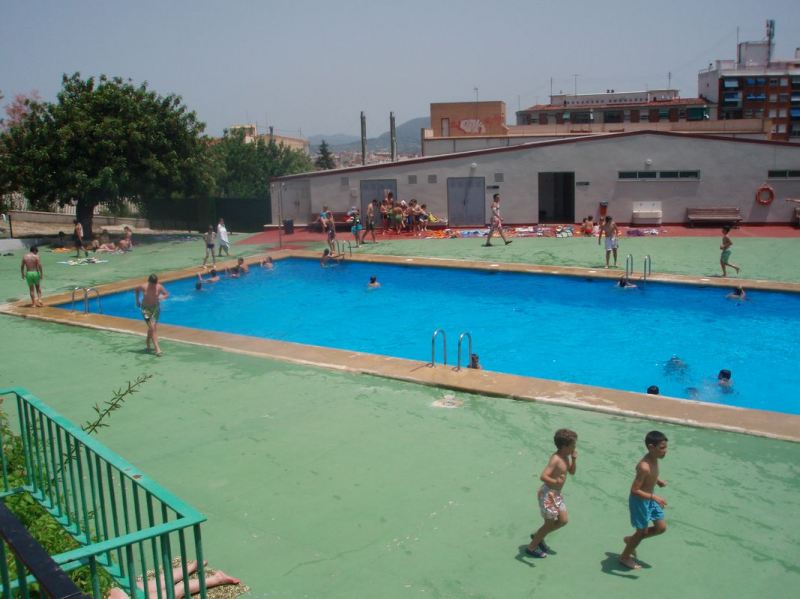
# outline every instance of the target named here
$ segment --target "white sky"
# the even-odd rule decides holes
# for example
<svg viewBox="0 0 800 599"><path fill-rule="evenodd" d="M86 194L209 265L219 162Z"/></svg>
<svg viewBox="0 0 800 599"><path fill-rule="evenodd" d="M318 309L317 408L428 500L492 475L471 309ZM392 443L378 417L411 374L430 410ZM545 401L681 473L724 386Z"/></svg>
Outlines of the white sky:
<svg viewBox="0 0 800 599"><path fill-rule="evenodd" d="M398 123L429 114L430 102L467 101L480 100L505 100L510 123L517 108L548 101L552 76L554 93L574 91L576 73L578 93L667 87L668 71L684 98L697 95L697 72L716 59L734 59L738 25L740 41L763 39L766 18L776 19L776 58L792 58L800 42L800 3L796 0L731 0L722 3L680 0L659 3L630 0L587 1L513 0L335 0L219 0L8 0L0 13L0 87L7 103L14 94L38 90L44 99L54 99L63 74L78 71L84 76L106 74L148 82L157 93L178 93L207 125L207 133L218 136L230 124L256 122L261 130L268 123L285 135L359 133L359 111L366 111L369 136L388 130L389 112L394 110Z"/></svg>

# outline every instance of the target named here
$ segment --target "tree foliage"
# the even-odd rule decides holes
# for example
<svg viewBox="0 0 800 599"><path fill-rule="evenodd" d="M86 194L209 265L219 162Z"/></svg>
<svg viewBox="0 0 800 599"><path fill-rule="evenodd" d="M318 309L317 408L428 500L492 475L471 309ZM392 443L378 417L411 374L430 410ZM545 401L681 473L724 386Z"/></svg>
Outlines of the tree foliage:
<svg viewBox="0 0 800 599"><path fill-rule="evenodd" d="M315 163L318 168L322 170L329 170L336 167L336 163L334 158L326 141L323 139L319 147L318 154Z"/></svg>
<svg viewBox="0 0 800 599"><path fill-rule="evenodd" d="M250 198L267 197L270 178L313 170L313 163L307 153L290 148L283 144L276 144L274 139L261 137L250 143L246 142L242 131L227 132L223 138L211 146L218 196L230 198Z"/></svg>
<svg viewBox="0 0 800 599"><path fill-rule="evenodd" d="M26 111L16 123L12 123L0 138L0 186L22 192L34 207L44 208L56 202L62 205L76 200L78 218L90 230L93 209L101 201L113 204L124 198L135 201L208 192L208 187L213 186L200 137L204 126L176 95L162 96L148 89L147 84L135 85L128 79L102 77L84 79L77 73L62 78L62 88L53 104L27 98L24 103Z"/></svg>

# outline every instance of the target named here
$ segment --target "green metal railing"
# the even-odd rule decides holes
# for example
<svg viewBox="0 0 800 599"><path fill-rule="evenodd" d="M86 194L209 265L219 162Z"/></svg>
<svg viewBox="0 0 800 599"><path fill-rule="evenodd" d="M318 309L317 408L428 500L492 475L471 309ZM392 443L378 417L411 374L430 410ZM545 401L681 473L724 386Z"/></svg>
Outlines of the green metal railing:
<svg viewBox="0 0 800 599"><path fill-rule="evenodd" d="M24 389L0 388L0 396L15 395L24 462L24 484L12 488L8 462L4 450L7 441L0 436L0 461L2 465L1 499L20 493L29 493L61 526L78 543L79 547L51 557L66 572L85 566L89 567L93 597L101 599L99 567L103 569L131 596L149 599L173 599L175 595L173 575L173 556L180 557L184 594L190 597L187 564L193 558L200 564L198 577L202 599L206 597L200 524L206 520L203 515L163 488ZM35 582L33 577L19 571L17 581L10 581L4 544L0 542L0 575L3 587L3 597L11 597L12 588L23 597L27 597L29 585ZM162 583L149 588L146 577L149 571L161 576ZM7 400L1 406L10 415L11 402Z"/></svg>

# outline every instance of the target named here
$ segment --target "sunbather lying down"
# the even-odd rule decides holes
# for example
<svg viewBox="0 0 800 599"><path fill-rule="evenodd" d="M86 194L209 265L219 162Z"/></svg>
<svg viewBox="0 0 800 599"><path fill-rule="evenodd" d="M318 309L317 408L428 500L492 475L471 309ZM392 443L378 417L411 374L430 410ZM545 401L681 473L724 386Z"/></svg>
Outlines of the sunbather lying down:
<svg viewBox="0 0 800 599"><path fill-rule="evenodd" d="M241 580L231 577L219 569L212 574L208 575L203 572L207 589L223 585L239 585ZM172 574L174 583L174 595L176 599L183 599L185 595L185 586L183 580L183 570L181 566L173 568ZM148 581L148 593L150 597L157 597L160 589L160 596L166 596L166 586L163 574L159 578ZM107 599L128 599L128 595L121 588L115 587L109 591ZM189 580L189 592L191 596L200 592L200 579L194 578ZM198 568L197 560L187 564L187 571L190 576L196 572ZM144 590L141 582L136 585L142 590Z"/></svg>

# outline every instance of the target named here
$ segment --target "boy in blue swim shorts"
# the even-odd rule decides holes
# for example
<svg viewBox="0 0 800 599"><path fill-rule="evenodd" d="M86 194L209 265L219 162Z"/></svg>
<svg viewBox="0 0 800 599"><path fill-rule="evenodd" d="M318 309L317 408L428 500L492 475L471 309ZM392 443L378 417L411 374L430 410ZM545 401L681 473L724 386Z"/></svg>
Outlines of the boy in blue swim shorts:
<svg viewBox="0 0 800 599"><path fill-rule="evenodd" d="M631 569L638 569L642 566L635 560L636 548L643 539L662 534L666 531L666 523L663 510L667 503L665 499L654 494L654 487L666 487L666 482L659 478L659 460L666 456L668 440L664 434L658 431L651 431L646 435L645 442L648 452L638 463L636 469L636 475L632 485L629 497L629 507L631 524L636 529L633 535L624 537L625 547L619 558L621 564ZM651 521L653 526L648 526Z"/></svg>

